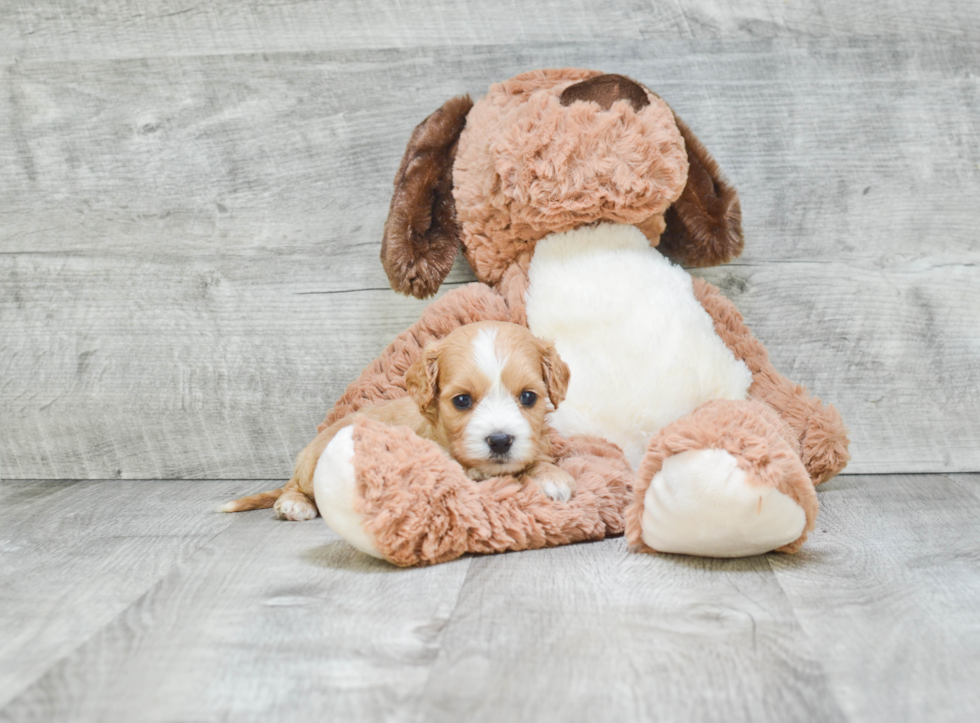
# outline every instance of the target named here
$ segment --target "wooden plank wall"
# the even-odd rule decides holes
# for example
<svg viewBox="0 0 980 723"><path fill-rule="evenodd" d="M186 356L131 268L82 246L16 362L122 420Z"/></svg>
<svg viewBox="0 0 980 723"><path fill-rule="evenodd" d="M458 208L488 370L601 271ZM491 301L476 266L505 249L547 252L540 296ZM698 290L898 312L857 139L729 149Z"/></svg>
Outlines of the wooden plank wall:
<svg viewBox="0 0 980 723"><path fill-rule="evenodd" d="M703 273L735 300L781 370L839 407L851 429L854 473L980 471L980 242L980 17L974 2L858 3L841 0L670 3L637 9L597 2L388 4L379 2L283 3L75 2L0 1L0 476L7 478L274 478L287 476L292 458L342 389L425 305L390 292L377 256L394 172L412 126L453 94L483 92L488 84L529 68L578 65L631 75L661 94L696 131L741 191L748 249L738 262ZM453 285L473 278L462 263L449 278Z"/></svg>

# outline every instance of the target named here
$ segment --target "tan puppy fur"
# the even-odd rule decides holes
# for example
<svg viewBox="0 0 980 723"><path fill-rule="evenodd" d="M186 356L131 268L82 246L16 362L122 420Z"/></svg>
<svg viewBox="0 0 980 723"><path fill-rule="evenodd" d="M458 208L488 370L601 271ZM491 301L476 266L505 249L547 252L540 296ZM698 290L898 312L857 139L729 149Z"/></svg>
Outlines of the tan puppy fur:
<svg viewBox="0 0 980 723"><path fill-rule="evenodd" d="M565 398L570 372L551 343L535 338L526 327L504 322L481 322L460 327L444 338L428 345L422 356L406 373L407 397L361 409L326 428L298 455L293 476L284 488L241 498L219 507L220 511L231 512L274 507L278 517L290 520L308 520L319 514L314 501L313 474L320 456L339 430L353 423L359 415L393 425L406 426L420 436L438 443L476 481L509 474L524 483L533 481L549 498L565 502L574 494L575 478L554 465L545 416Z"/></svg>

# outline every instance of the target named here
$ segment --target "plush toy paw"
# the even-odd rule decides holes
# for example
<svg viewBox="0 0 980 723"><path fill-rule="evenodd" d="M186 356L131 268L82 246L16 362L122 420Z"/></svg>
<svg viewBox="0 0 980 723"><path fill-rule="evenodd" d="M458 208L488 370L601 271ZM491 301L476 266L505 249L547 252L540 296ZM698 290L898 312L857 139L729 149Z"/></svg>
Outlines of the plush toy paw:
<svg viewBox="0 0 980 723"><path fill-rule="evenodd" d="M831 405L825 406L815 399L808 399L810 410L801 444L801 453L802 459L815 485L819 485L835 476L845 467L850 458L848 450L849 442L846 428L837 409Z"/></svg>
<svg viewBox="0 0 980 723"><path fill-rule="evenodd" d="M627 511L627 537L636 549L714 557L742 557L774 551L797 552L813 526L817 511L815 490L790 432L771 408L757 401L715 401L707 404L661 431L650 443L638 476L634 502Z"/></svg>
<svg viewBox="0 0 980 723"><path fill-rule="evenodd" d="M359 550L401 566L422 565L447 561L468 553L486 553L533 549L607 537L623 531L623 511L629 499L632 472L621 451L610 443L590 437L556 441L559 475L551 480L568 482L562 475L570 475L578 490L566 504L557 504L543 496L536 486L507 476L478 482L468 479L462 468L436 445L403 427L392 427L364 417L338 433L319 457L313 479L316 503L323 518L333 530Z"/></svg>
<svg viewBox="0 0 980 723"><path fill-rule="evenodd" d="M762 486L740 467L736 458L724 450L704 449L684 452L666 459L646 490L642 518L642 541L656 551L715 557L737 557L761 554L792 543L802 535L807 521L804 509L790 497L772 487Z"/></svg>

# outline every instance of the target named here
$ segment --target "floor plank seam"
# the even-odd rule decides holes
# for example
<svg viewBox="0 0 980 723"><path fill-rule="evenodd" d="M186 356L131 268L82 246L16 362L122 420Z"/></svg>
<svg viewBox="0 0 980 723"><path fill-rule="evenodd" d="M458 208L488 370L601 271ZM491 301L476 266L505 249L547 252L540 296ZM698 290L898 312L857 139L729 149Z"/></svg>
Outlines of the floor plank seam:
<svg viewBox="0 0 980 723"><path fill-rule="evenodd" d="M302 49L276 50L243 50L232 52L195 52L168 54L118 55L107 57L86 56L79 58L72 57L27 59L14 56L9 59L0 60L0 68L11 69L22 69L28 66L36 67L64 65L74 65L80 63L131 63L141 61L180 61L213 58L229 59L262 57L266 58L281 57L286 58L316 55L331 56L349 56L359 54L366 55L393 52L432 54L467 48L516 48L520 43L502 43L498 41L486 43L468 41L446 45L442 44L414 45L410 47L395 45L361 46L354 48L323 48L309 47ZM580 46L591 41L575 40L554 40L536 44L537 47L560 50L562 46ZM698 40L692 37L680 39L689 42Z"/></svg>
<svg viewBox="0 0 980 723"><path fill-rule="evenodd" d="M229 520L228 524L220 530L206 539L188 555L177 559L171 567L166 570L157 578L140 594L103 625L82 640L69 651L56 659L43 671L36 677L24 686L0 708L0 716L60 666L66 663L88 644L114 625L122 617L128 614L135 606L139 605L168 578L178 569L191 560L218 537L226 532L235 520Z"/></svg>
<svg viewBox="0 0 980 723"><path fill-rule="evenodd" d="M941 475L943 476L959 488L965 490L970 494L979 500L980 500L980 485L971 484L960 479L957 479L955 475L975 474L977 473L950 473ZM980 477L978 477L978 481L980 481Z"/></svg>
<svg viewBox="0 0 980 723"><path fill-rule="evenodd" d="M788 593L781 581L778 573L771 560L772 555L782 553L769 553L764 556L766 564L772 574L774 580L789 607L801 635L806 639L809 650L813 652L814 644L813 638L802 622ZM824 679L827 683L826 688L833 698L833 702L845 721L853 720L848 714L837 692L830 683L832 679L826 663L814 653L811 658L819 667Z"/></svg>
<svg viewBox="0 0 980 723"><path fill-rule="evenodd" d="M469 555L464 558L467 565L467 571L458 591L450 613L438 636L438 651L432 660L424 682L419 688L419 692L414 705L413 714L409 720L418 721L423 720L423 703L430 685L432 674L444 652L443 644L446 633L450 628L459 608L459 603L463 593L469 583L475 560L475 556Z"/></svg>

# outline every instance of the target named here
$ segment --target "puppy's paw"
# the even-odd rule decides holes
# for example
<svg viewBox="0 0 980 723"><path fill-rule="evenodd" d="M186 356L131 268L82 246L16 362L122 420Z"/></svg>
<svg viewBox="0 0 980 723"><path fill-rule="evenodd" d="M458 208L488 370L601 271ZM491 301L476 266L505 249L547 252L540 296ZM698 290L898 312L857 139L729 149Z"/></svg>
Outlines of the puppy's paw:
<svg viewBox="0 0 980 723"><path fill-rule="evenodd" d="M301 493L297 492L291 492L282 495L274 505L274 509L276 516L280 519L294 521L303 521L315 518L319 514L316 505L307 497Z"/></svg>
<svg viewBox="0 0 980 723"><path fill-rule="evenodd" d="M576 487L575 479L570 474L551 464L539 466L532 478L544 494L555 501L566 502L574 495Z"/></svg>

